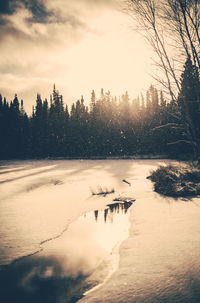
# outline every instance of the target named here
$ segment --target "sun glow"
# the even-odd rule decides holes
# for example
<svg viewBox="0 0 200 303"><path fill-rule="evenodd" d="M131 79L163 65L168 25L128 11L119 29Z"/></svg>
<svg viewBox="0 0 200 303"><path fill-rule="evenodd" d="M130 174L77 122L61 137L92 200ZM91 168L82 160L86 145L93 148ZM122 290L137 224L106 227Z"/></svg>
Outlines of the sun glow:
<svg viewBox="0 0 200 303"><path fill-rule="evenodd" d="M106 90L110 90L112 94L119 96L127 90L132 97L136 97L143 89L147 89L150 84L150 77L148 74L150 68L149 57L150 51L139 35L133 33L129 26L130 20L127 20L127 16L122 15L122 13L116 13L111 16L108 14L100 15L93 25L95 32L88 32L80 42L68 48L63 56L63 61L66 62L66 68L60 75L60 83L66 84L66 89L76 92L74 96L78 97L82 94L89 98L92 88L99 94L101 87ZM120 19L121 23L117 23Z"/></svg>

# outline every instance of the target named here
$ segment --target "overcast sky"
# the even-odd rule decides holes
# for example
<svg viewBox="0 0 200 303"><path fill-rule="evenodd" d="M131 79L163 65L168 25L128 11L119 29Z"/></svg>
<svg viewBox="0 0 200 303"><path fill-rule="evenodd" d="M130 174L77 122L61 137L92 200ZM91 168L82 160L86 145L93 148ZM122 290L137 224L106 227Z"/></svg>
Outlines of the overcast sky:
<svg viewBox="0 0 200 303"><path fill-rule="evenodd" d="M119 0L9 0L0 0L0 91L9 101L17 92L19 99L24 98L25 109L30 112L32 106L35 102L37 92L41 93L42 99L49 98L54 83L64 97L65 103L71 104L83 95L87 104L90 99L91 92L93 88L98 96L100 89L110 90L113 95L120 95L128 90L130 97L136 97L139 92L148 88L151 82L148 72L150 68L150 52L140 36L135 33L131 27L133 23L130 17L122 12L119 5Z"/></svg>

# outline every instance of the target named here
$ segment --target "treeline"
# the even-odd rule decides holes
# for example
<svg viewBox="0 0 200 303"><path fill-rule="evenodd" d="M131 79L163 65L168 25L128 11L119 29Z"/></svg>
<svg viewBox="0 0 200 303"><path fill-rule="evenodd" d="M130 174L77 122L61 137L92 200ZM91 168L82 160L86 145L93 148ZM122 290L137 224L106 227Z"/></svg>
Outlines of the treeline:
<svg viewBox="0 0 200 303"><path fill-rule="evenodd" d="M19 102L17 95L9 103L0 95L0 159L23 158L68 157L97 157L147 155L167 155L171 157L187 157L192 156L197 159L200 155L200 84L198 71L189 58L186 62L181 77L181 89L178 99L167 103L161 92L151 85L145 97L141 96L131 101L127 92L119 98L113 97L109 91L106 92L102 89L98 97L93 90L88 107L85 103L83 97L71 106L70 111L63 102L63 98L56 89L55 84L49 101L41 99L41 95L37 95L36 104L33 108L32 116L28 116L23 107L23 101Z"/></svg>
<svg viewBox="0 0 200 303"><path fill-rule="evenodd" d="M112 97L109 91L104 93L102 88L100 96L97 98L93 90L89 107L85 105L83 97L71 106L70 112L66 104L64 107L63 98L59 93L54 86L53 92L48 103L47 99L42 101L41 96L37 94L36 104L30 117L25 112L23 106L23 100L19 101L16 94L14 100L8 103L0 94L0 141L1 143L0 154L1 159L19 158L52 157L60 157L125 156L145 154L175 154L181 151L181 148L170 147L167 143L172 141L175 135L173 130L167 129L156 130L156 127L174 121L175 103L167 103L164 98L162 92L158 93L157 89L151 86L147 92L145 98L142 96L130 101L129 97L127 92L119 98Z"/></svg>

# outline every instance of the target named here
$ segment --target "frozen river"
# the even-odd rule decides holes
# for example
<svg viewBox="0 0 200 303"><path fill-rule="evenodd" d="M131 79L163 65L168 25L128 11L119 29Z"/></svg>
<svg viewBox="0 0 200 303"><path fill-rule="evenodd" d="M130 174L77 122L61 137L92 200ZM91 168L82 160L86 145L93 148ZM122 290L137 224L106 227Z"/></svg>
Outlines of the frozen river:
<svg viewBox="0 0 200 303"><path fill-rule="evenodd" d="M165 198L153 192L151 181L146 179L150 170L167 161L163 160L51 160L47 161L0 161L0 262L1 266L0 279L1 296L4 302L52 302L56 303L69 302L92 303L99 302L117 303L126 302L146 302L150 303L163 302L200 302L200 199L196 198L190 201L176 200ZM115 203L115 198L137 199L131 204ZM91 194L99 192L99 187L105 190L114 192L105 196ZM29 256L16 261L9 266L2 266L24 256ZM126 179L130 184L122 182ZM85 296L80 295L86 291Z"/></svg>

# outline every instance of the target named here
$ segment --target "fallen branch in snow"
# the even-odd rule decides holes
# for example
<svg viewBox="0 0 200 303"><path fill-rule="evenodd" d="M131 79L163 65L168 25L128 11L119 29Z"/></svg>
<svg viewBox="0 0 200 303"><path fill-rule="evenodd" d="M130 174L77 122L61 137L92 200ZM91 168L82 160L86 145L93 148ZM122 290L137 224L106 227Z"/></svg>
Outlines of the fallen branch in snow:
<svg viewBox="0 0 200 303"><path fill-rule="evenodd" d="M100 195L106 197L106 195L111 194L115 192L114 188L113 188L110 190L106 189L108 188L103 189L103 188L99 186L97 190L98 191L93 191L95 190L91 189L92 193L92 195Z"/></svg>
<svg viewBox="0 0 200 303"><path fill-rule="evenodd" d="M124 197L118 196L120 197L115 197L117 198L113 199L113 201L127 203L131 203L135 202L135 199L134 199L130 197Z"/></svg>
<svg viewBox="0 0 200 303"><path fill-rule="evenodd" d="M123 178L122 182L127 183L130 187L131 185L131 183L124 179Z"/></svg>

